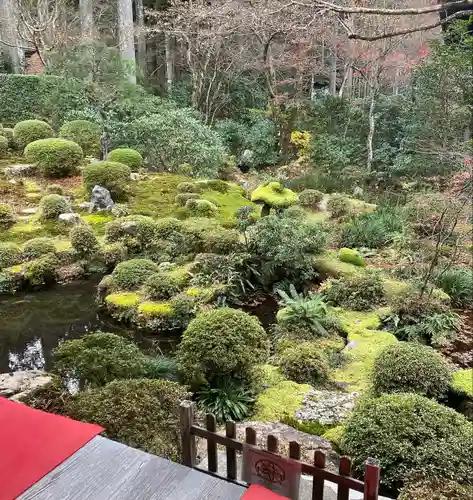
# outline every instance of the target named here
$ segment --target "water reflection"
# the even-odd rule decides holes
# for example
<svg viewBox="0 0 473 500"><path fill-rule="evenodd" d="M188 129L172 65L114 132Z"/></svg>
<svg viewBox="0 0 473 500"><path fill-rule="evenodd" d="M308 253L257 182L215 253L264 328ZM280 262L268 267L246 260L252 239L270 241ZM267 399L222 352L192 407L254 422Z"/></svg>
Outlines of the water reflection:
<svg viewBox="0 0 473 500"><path fill-rule="evenodd" d="M118 326L110 318L99 315L95 303L95 292L99 278L55 287L48 290L33 293L19 294L13 297L0 297L0 373L14 371L35 369L46 370L50 369L52 364L52 350L64 339L78 338L86 333L98 330L123 334L138 341L144 349L156 348L158 341L160 349L167 351L170 347L158 339L151 340L137 337L134 331Z"/></svg>

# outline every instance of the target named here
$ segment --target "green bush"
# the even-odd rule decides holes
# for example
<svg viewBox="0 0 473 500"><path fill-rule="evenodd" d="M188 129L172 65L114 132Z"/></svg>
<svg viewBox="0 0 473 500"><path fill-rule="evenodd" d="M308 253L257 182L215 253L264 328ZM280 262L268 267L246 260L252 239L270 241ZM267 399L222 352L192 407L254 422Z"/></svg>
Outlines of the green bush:
<svg viewBox="0 0 473 500"><path fill-rule="evenodd" d="M79 393L68 406L68 415L72 418L104 426L106 437L141 450L176 461L180 461L181 453L181 441L179 429L179 403L187 397L186 389L174 382L163 380L142 380L116 380L111 382L103 387Z"/></svg>
<svg viewBox="0 0 473 500"><path fill-rule="evenodd" d="M64 139L54 138L37 140L28 144L25 149L24 153L27 161L37 164L40 173L46 176L55 178L66 177L75 172L80 165L83 159L83 152L80 146L74 142Z"/></svg>
<svg viewBox="0 0 473 500"><path fill-rule="evenodd" d="M150 365L157 360L144 355L138 346L132 342L118 335L99 332L85 335L79 339L63 341L53 352L53 371L59 375L65 381L75 378L83 388L100 387L116 379L146 378L151 371ZM157 370L153 370L154 375L158 374Z"/></svg>
<svg viewBox="0 0 473 500"><path fill-rule="evenodd" d="M444 478L433 478L433 479L410 481L401 491L398 500L465 500L469 498L473 498L473 486L470 484L463 484Z"/></svg>
<svg viewBox="0 0 473 500"><path fill-rule="evenodd" d="M153 240L160 237L158 234L158 226L164 219L156 221L150 217L141 215L132 215L120 218L106 225L105 238L107 242L115 242L122 241L126 243L127 239L132 238L142 247L145 247L153 243Z"/></svg>
<svg viewBox="0 0 473 500"><path fill-rule="evenodd" d="M234 376L238 378L244 378L251 370L254 365L265 362L269 355L269 342L267 336L258 319L240 310L223 308L199 314L189 325L183 335L182 341L179 346L176 360L183 375L188 381L211 381L212 377L225 376Z"/></svg>
<svg viewBox="0 0 473 500"><path fill-rule="evenodd" d="M285 377L298 383L308 383L312 385L323 383L329 378L329 367L327 359L321 351L319 346L310 342L305 342L283 350L279 355L278 360L278 364Z"/></svg>
<svg viewBox="0 0 473 500"><path fill-rule="evenodd" d="M175 172L179 170L180 165L187 163L192 165L193 170L191 174L197 177L216 177L220 166L224 159L225 149L220 138L216 132L200 122L194 117L192 112L186 109L166 109L162 113L145 116L131 123L129 127L130 140L127 142L145 155L148 162L156 166L163 166Z"/></svg>
<svg viewBox="0 0 473 500"><path fill-rule="evenodd" d="M218 228L214 229L210 229L204 232L202 236L202 251L205 253L229 254L241 250L241 244L238 231L232 230L228 230Z"/></svg>
<svg viewBox="0 0 473 500"><path fill-rule="evenodd" d="M192 217L215 217L218 215L219 211L218 207L210 201L201 199L188 199L185 204L185 207Z"/></svg>
<svg viewBox="0 0 473 500"><path fill-rule="evenodd" d="M119 148L113 150L108 154L107 159L109 161L116 162L124 164L128 166L133 173L140 169L143 165L143 159L140 153L134 149L128 148Z"/></svg>
<svg viewBox="0 0 473 500"><path fill-rule="evenodd" d="M386 303L385 291L381 277L377 274L373 273L364 273L338 279L330 280L324 288L323 293L328 303L348 309L362 311L374 309Z"/></svg>
<svg viewBox="0 0 473 500"><path fill-rule="evenodd" d="M63 124L59 131L59 137L75 142L82 148L84 155L88 156L97 157L100 155L100 145L101 129L99 125L93 122L86 120L73 120Z"/></svg>
<svg viewBox="0 0 473 500"><path fill-rule="evenodd" d="M99 243L96 235L94 231L91 226L84 224L79 224L72 228L69 235L71 242L72 247L79 255L84 257L93 255L98 251L99 247Z"/></svg>
<svg viewBox="0 0 473 500"><path fill-rule="evenodd" d="M67 200L62 196L58 194L50 194L41 198L39 205L40 213L40 218L43 220L54 220L58 218L60 214L68 212L69 208Z"/></svg>
<svg viewBox="0 0 473 500"><path fill-rule="evenodd" d="M25 269L24 278L33 286L48 284L54 281L56 274L55 270L57 265L57 260L54 255L50 253L28 263Z"/></svg>
<svg viewBox="0 0 473 500"><path fill-rule="evenodd" d="M179 279L168 272L159 272L151 275L146 281L144 290L147 297L152 299L159 300L169 299L180 291L181 285L180 287Z"/></svg>
<svg viewBox="0 0 473 500"><path fill-rule="evenodd" d="M120 289L127 290L132 290L144 284L150 274L158 272L158 265L150 260L144 259L132 259L127 261L122 262L117 265L112 274L113 280Z"/></svg>
<svg viewBox="0 0 473 500"><path fill-rule="evenodd" d="M47 186L46 187L46 192L47 194L51 194L64 195L64 190L62 186L58 184L51 184Z"/></svg>
<svg viewBox="0 0 473 500"><path fill-rule="evenodd" d="M452 381L451 368L439 353L431 348L420 344L408 342L400 342L384 347L375 360L371 376L372 383L374 392L379 395L385 393L414 392L427 397L437 399L446 393Z"/></svg>
<svg viewBox="0 0 473 500"><path fill-rule="evenodd" d="M471 481L473 470L471 459L473 452L473 425L464 417L453 410L417 394L392 394L373 399L365 399L358 404L347 423L341 445L342 452L348 454L352 459L356 472L362 475L366 457L374 457L379 461L382 468L381 483L389 487L400 488L406 480L408 475L419 475L434 478L445 478L457 481Z"/></svg>
<svg viewBox="0 0 473 500"><path fill-rule="evenodd" d="M9 143L7 138L1 135L0 136L0 158L4 158L7 154L9 146Z"/></svg>
<svg viewBox="0 0 473 500"><path fill-rule="evenodd" d="M99 258L107 267L112 268L116 266L119 263L127 259L128 253L126 246L121 243L111 243L103 246L100 250L99 254Z"/></svg>
<svg viewBox="0 0 473 500"><path fill-rule="evenodd" d="M180 193L199 193L203 190L200 186L195 183L191 182L182 182L177 185L177 191Z"/></svg>
<svg viewBox="0 0 473 500"><path fill-rule="evenodd" d="M351 208L349 200L345 196L334 193L329 199L327 203L327 210L330 214L332 218L338 218L346 215L350 213Z"/></svg>
<svg viewBox="0 0 473 500"><path fill-rule="evenodd" d="M366 265L364 260L357 250L349 248L341 248L339 251L339 257L340 261L352 264L356 266L365 267Z"/></svg>
<svg viewBox="0 0 473 500"><path fill-rule="evenodd" d="M8 148L13 149L14 149L15 145L14 137L12 128L5 128L5 127L0 129L0 136L2 136L7 139L8 143Z"/></svg>
<svg viewBox="0 0 473 500"><path fill-rule="evenodd" d="M299 195L299 201L301 206L310 208L314 209L318 209L319 205L325 195L321 192L313 189L304 189Z"/></svg>
<svg viewBox="0 0 473 500"><path fill-rule="evenodd" d="M473 303L473 274L471 269L460 268L456 269L450 270L440 276L437 280L437 285L450 296L453 304L458 307L470 307Z"/></svg>
<svg viewBox="0 0 473 500"><path fill-rule="evenodd" d="M175 202L176 204L181 206L185 206L187 201L191 199L195 200L200 199L200 195L197 193L189 192L186 192L182 193L178 193L175 198Z"/></svg>
<svg viewBox="0 0 473 500"><path fill-rule="evenodd" d="M91 192L96 184L109 190L114 201L122 199L126 197L126 187L129 180L131 171L128 166L120 163L108 161L103 161L87 165L83 170L83 178L84 184L88 192Z"/></svg>
<svg viewBox="0 0 473 500"><path fill-rule="evenodd" d="M54 137L54 131L48 123L40 120L27 120L19 122L14 126L13 131L14 138L17 148L23 150L29 143L39 140Z"/></svg>
<svg viewBox="0 0 473 500"><path fill-rule="evenodd" d="M54 244L52 240L46 237L39 237L26 242L23 249L23 256L25 260L33 260L50 253L54 254L56 250Z"/></svg>
<svg viewBox="0 0 473 500"><path fill-rule="evenodd" d="M207 181L206 185L209 189L222 193L227 193L229 190L229 185L225 182L219 179L212 179L208 181Z"/></svg>
<svg viewBox="0 0 473 500"><path fill-rule="evenodd" d="M16 220L14 213L12 209L8 204L4 203L0 203L0 230L7 230L15 224Z"/></svg>
<svg viewBox="0 0 473 500"><path fill-rule="evenodd" d="M0 269L12 266L21 262L22 260L22 250L17 244L9 242L0 242Z"/></svg>

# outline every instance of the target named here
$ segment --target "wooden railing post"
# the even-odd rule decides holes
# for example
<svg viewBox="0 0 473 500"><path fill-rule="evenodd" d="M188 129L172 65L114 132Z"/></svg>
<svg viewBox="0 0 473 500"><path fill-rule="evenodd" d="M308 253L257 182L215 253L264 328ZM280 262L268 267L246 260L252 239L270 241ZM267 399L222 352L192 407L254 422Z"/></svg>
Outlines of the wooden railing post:
<svg viewBox="0 0 473 500"><path fill-rule="evenodd" d="M210 438L207 438L207 444L208 466L208 470L215 473L218 471L217 448L215 441ZM211 414L206 414L206 429L214 433L216 432L216 421L215 416Z"/></svg>
<svg viewBox="0 0 473 500"><path fill-rule="evenodd" d="M236 450L227 446L226 449L227 471L227 478L233 480L237 479L237 457ZM226 437L234 439L236 438L236 424L232 421L226 421Z"/></svg>
<svg viewBox="0 0 473 500"><path fill-rule="evenodd" d="M377 461L371 458L368 458L365 463L364 478L364 500L378 500L379 490L380 472L380 468Z"/></svg>
<svg viewBox="0 0 473 500"><path fill-rule="evenodd" d="M191 432L191 428L194 424L194 402L186 400L180 404L180 416L181 436L182 448L183 464L191 468L195 467L196 455L195 437Z"/></svg>
<svg viewBox="0 0 473 500"><path fill-rule="evenodd" d="M324 477L318 477L315 473L313 477L312 494L312 500L322 500L324 495ZM320 469L324 469L325 467L326 459L325 455L322 451L318 450L314 452L314 465Z"/></svg>
<svg viewBox="0 0 473 500"><path fill-rule="evenodd" d="M345 456L340 457L339 474L341 476L345 476L349 477L351 474L351 462L349 458ZM337 491L337 500L349 500L350 488L346 486L339 483Z"/></svg>

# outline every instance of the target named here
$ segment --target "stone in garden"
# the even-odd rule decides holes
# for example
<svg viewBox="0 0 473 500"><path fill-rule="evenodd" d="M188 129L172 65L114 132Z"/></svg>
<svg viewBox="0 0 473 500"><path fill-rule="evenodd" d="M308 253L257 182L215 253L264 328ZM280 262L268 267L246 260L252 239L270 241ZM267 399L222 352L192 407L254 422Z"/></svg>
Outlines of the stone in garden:
<svg viewBox="0 0 473 500"><path fill-rule="evenodd" d="M135 181L139 180L139 174L135 172L131 172L130 175L130 180Z"/></svg>
<svg viewBox="0 0 473 500"><path fill-rule="evenodd" d="M357 398L360 393L354 392L346 393L340 392L316 390L311 390L305 395L302 408L295 413L295 418L302 421L315 421L325 425L338 424L346 419L349 412L353 410Z"/></svg>
<svg viewBox="0 0 473 500"><path fill-rule="evenodd" d="M111 197L109 190L105 188L98 185L95 185L92 191L91 200L89 208L89 212L93 212L95 210L109 210L115 205Z"/></svg>
<svg viewBox="0 0 473 500"><path fill-rule="evenodd" d="M124 222L121 226L123 231L128 234L132 236L135 236L137 233L137 223L134 221L126 221L128 222Z"/></svg>
<svg viewBox="0 0 473 500"><path fill-rule="evenodd" d="M354 341L350 341L345 347L345 349L349 350L355 348L358 344L360 342Z"/></svg>
<svg viewBox="0 0 473 500"><path fill-rule="evenodd" d="M20 214L23 215L31 215L35 214L38 210L38 208L36 207L32 207L28 208L25 208L21 210Z"/></svg>
<svg viewBox="0 0 473 500"><path fill-rule="evenodd" d="M2 396L13 400L17 400L31 392L32 390L45 385L51 381L51 377L44 372L36 370L29 371L23 371L0 374L0 396Z"/></svg>
<svg viewBox="0 0 473 500"><path fill-rule="evenodd" d="M63 213L58 216L59 220L72 225L81 223L81 219L79 214L75 213Z"/></svg>
<svg viewBox="0 0 473 500"><path fill-rule="evenodd" d="M13 165L4 169L4 173L7 178L15 177L32 176L36 171L36 165L32 164L20 164L16 165Z"/></svg>
<svg viewBox="0 0 473 500"><path fill-rule="evenodd" d="M89 202L84 202L80 204L79 205L79 209L82 210L89 210L91 205L91 203Z"/></svg>

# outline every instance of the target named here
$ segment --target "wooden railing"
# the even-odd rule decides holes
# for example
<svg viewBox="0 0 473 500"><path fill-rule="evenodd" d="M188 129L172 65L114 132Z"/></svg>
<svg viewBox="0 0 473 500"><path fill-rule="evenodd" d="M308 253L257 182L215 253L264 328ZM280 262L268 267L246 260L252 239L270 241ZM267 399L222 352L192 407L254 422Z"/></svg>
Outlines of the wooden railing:
<svg viewBox="0 0 473 500"><path fill-rule="evenodd" d="M236 439L236 426L234 422L226 422L225 429L225 437L216 432L216 421L213 415L206 415L206 429L195 424L194 417L194 403L190 401L183 401L180 406L181 432L183 460L184 465L197 469L208 474L247 486L247 484L237 479L237 452L242 452L244 448L244 443ZM313 477L312 488L312 500L323 500L324 484L325 480L337 484L337 500L348 500L350 490L362 492L364 500L378 500L380 469L375 460L368 458L365 464L363 481L351 477L351 460L347 457L341 456L338 474L326 469L326 458L324 453L320 451L315 451L313 464L306 463L301 461L301 448L299 443L292 441L289 445L289 458L296 461L299 465L302 473ZM196 466L196 437L204 438L207 442L208 470L204 470ZM226 476L218 474L217 445L223 445L226 449ZM277 437L268 434L267 441L267 451L277 456L279 445ZM245 442L249 445L256 446L257 440L256 430L248 426L245 430Z"/></svg>

